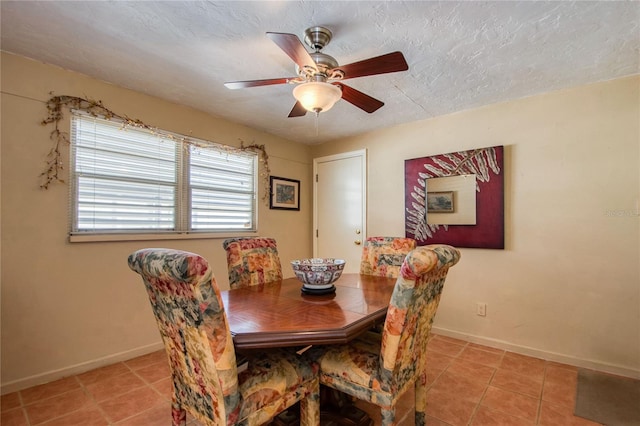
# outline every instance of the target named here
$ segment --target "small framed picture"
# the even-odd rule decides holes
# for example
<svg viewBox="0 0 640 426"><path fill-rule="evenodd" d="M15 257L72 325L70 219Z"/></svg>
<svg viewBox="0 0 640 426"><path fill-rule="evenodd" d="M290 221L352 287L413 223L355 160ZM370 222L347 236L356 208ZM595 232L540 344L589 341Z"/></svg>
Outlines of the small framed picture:
<svg viewBox="0 0 640 426"><path fill-rule="evenodd" d="M445 191L443 192L427 192L427 213L454 213L454 200L453 191Z"/></svg>
<svg viewBox="0 0 640 426"><path fill-rule="evenodd" d="M270 208L273 209L296 210L300 210L300 181L292 179L270 176Z"/></svg>

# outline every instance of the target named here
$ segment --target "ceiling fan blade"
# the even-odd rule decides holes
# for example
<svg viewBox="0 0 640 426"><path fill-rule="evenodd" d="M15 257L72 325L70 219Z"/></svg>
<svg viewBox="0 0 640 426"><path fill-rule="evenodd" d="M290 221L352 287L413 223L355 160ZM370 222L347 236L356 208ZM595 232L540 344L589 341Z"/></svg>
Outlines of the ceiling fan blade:
<svg viewBox="0 0 640 426"><path fill-rule="evenodd" d="M342 99L343 99L368 113L372 113L384 105L384 103L351 87L347 86L342 83L333 83L337 86L341 88L342 92Z"/></svg>
<svg viewBox="0 0 640 426"><path fill-rule="evenodd" d="M296 102L296 103L291 111L288 116L290 118L294 117L298 117L306 115L307 111L302 105L300 102Z"/></svg>
<svg viewBox="0 0 640 426"><path fill-rule="evenodd" d="M316 64L300 40L296 35L286 33L266 32L267 36L281 48L300 68L304 68L306 66L316 69Z"/></svg>
<svg viewBox="0 0 640 426"><path fill-rule="evenodd" d="M257 80L243 81L225 82L224 85L229 89L237 89L254 87L281 84L286 84L294 78L277 78L275 79L269 79Z"/></svg>
<svg viewBox="0 0 640 426"><path fill-rule="evenodd" d="M408 65L402 53L398 51L353 63L335 68L343 71L345 75L343 79L353 78L366 76L389 73L408 70Z"/></svg>

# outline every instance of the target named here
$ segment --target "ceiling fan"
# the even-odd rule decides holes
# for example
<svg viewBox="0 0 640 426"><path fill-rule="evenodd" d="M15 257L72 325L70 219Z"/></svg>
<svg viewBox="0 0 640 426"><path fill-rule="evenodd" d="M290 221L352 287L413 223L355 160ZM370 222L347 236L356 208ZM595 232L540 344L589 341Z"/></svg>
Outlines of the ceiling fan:
<svg viewBox="0 0 640 426"><path fill-rule="evenodd" d="M297 77L242 81L226 82L225 86L230 89L237 89L280 84L297 84L292 93L297 100L288 117L304 116L308 110L317 114L329 110L340 98L371 114L385 104L376 99L342 83L346 79L408 70L408 66L402 53L398 51L345 65L340 66L334 58L320 51L331 41L332 32L324 27L317 26L306 29L304 42L315 51L310 54L296 35L286 33L266 32L267 36L274 42L295 62Z"/></svg>

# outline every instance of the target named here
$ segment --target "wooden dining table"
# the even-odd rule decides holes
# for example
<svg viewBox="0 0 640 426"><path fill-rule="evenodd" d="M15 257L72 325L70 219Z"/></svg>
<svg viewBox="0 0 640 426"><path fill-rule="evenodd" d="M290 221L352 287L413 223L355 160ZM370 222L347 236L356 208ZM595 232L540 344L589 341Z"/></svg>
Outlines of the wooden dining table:
<svg viewBox="0 0 640 426"><path fill-rule="evenodd" d="M335 282L335 293L321 295L310 295L302 292L302 283L296 278L289 278L267 284L223 291L221 295L236 349L240 351L264 348L285 347L299 347L301 352L312 345L346 343L375 326L383 322L396 281L392 278L346 273ZM338 392L324 388L321 392L321 417L325 424L366 426L372 423L370 417L363 411L355 407L349 398ZM299 424L299 409L292 408L278 415L273 422L273 426L290 426Z"/></svg>
<svg viewBox="0 0 640 426"><path fill-rule="evenodd" d="M346 343L384 320L396 279L351 273L345 273L334 284L336 288L335 293L320 295L309 295L301 292L302 284L297 278L288 278L267 284L223 291L221 294L235 346L239 350L250 349Z"/></svg>

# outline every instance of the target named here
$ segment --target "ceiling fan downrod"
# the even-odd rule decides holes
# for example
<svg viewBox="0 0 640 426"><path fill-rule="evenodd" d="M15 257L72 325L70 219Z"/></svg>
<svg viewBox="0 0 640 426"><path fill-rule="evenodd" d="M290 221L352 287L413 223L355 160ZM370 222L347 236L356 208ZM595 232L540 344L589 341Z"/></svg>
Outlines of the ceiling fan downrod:
<svg viewBox="0 0 640 426"><path fill-rule="evenodd" d="M305 30L305 35L304 40L306 44L317 52L323 49L327 45L328 45L332 38L332 34L330 30L324 27L319 26L315 26L309 28Z"/></svg>

